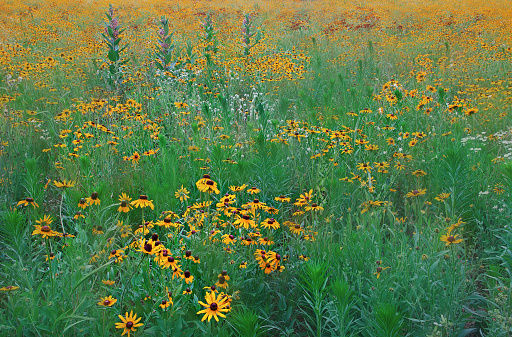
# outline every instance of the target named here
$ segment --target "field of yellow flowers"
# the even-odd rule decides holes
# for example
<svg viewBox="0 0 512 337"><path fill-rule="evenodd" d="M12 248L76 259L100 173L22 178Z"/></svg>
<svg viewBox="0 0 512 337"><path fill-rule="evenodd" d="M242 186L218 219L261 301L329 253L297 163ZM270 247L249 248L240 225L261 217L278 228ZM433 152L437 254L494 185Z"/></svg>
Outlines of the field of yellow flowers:
<svg viewBox="0 0 512 337"><path fill-rule="evenodd" d="M352 2L341 0L172 1L34 0L3 0L0 7L0 335L11 336L395 336L511 336L512 332L512 123L512 8L506 0L415 1L395 0Z"/></svg>

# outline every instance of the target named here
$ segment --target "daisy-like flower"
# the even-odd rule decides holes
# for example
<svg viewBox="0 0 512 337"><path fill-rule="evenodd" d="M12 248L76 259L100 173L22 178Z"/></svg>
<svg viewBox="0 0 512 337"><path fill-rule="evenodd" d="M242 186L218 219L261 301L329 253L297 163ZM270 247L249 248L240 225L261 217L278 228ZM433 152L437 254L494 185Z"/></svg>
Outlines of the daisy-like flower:
<svg viewBox="0 0 512 337"><path fill-rule="evenodd" d="M112 297L113 296L110 296L102 298L101 299L97 304L101 306L108 307L110 307L114 305L117 301L118 300Z"/></svg>
<svg viewBox="0 0 512 337"><path fill-rule="evenodd" d="M236 237L234 235L228 234L224 234L222 237L222 242L226 245L234 244L236 241Z"/></svg>
<svg viewBox="0 0 512 337"><path fill-rule="evenodd" d="M286 197L282 195L281 195L277 197L276 196L274 200L280 202L290 202L291 199L288 197Z"/></svg>
<svg viewBox="0 0 512 337"><path fill-rule="evenodd" d="M91 205L100 205L101 202L99 198L98 197L98 192L92 192L90 197L86 198L88 204Z"/></svg>
<svg viewBox="0 0 512 337"><path fill-rule="evenodd" d="M183 202L185 201L189 198L188 194L190 193L187 189L183 187L183 185L180 186L182 187L175 192L175 197L181 201L179 202Z"/></svg>
<svg viewBox="0 0 512 337"><path fill-rule="evenodd" d="M0 288L0 291L12 291L18 289L19 289L19 287L13 286L7 286Z"/></svg>
<svg viewBox="0 0 512 337"><path fill-rule="evenodd" d="M212 291L212 292L206 294L205 299L207 303L200 301L199 300L199 304L206 308L196 313L199 314L204 314L204 315L201 321L208 319L208 323L212 317L218 322L219 321L218 317L227 318L223 313L229 311L229 306L228 297L220 296L217 297L216 293Z"/></svg>
<svg viewBox="0 0 512 337"><path fill-rule="evenodd" d="M414 197L415 197L426 194L426 189L421 189L419 190L413 190L407 193L406 196L407 198Z"/></svg>
<svg viewBox="0 0 512 337"><path fill-rule="evenodd" d="M255 194L257 194L261 192L261 190L255 187L251 187L251 188L247 190L248 193L252 195Z"/></svg>
<svg viewBox="0 0 512 337"><path fill-rule="evenodd" d="M76 182L77 181L70 181L72 180L66 181L68 180L63 180L62 182L58 182L54 180L54 186L56 186L58 188L71 188L75 186Z"/></svg>
<svg viewBox="0 0 512 337"><path fill-rule="evenodd" d="M189 270L186 270L183 274L182 278L184 279L187 284L189 284L193 282L194 278L193 274L192 276Z"/></svg>
<svg viewBox="0 0 512 337"><path fill-rule="evenodd" d="M38 219L40 220L36 220L36 224L37 223L41 225L49 225L53 222L53 218L52 217L48 215L44 215L43 218Z"/></svg>
<svg viewBox="0 0 512 337"><path fill-rule="evenodd" d="M54 231L47 225L42 226L40 225L35 225L35 229L32 233L32 235L41 235L43 239L49 237L57 236L58 234L58 232Z"/></svg>
<svg viewBox="0 0 512 337"><path fill-rule="evenodd" d="M130 332L132 331L136 331L137 326L138 327L143 326L143 323L138 323L141 319L141 317L140 316L137 320L137 314L133 314L132 310L129 315L127 311L125 315L125 316L118 315L122 322L118 323L115 323L117 329L124 329L122 334L121 336L127 334L128 337L130 337Z"/></svg>
<svg viewBox="0 0 512 337"><path fill-rule="evenodd" d="M171 305L172 305L172 301L164 300L162 300L160 305L159 306L161 309L165 309Z"/></svg>
<svg viewBox="0 0 512 337"><path fill-rule="evenodd" d="M76 221L78 219L81 218L85 218L85 216L80 212L82 211L78 211L78 213L77 211L73 217Z"/></svg>
<svg viewBox="0 0 512 337"><path fill-rule="evenodd" d="M218 278L218 280L215 285L220 288L222 288L226 289L228 286L227 280L225 276L221 275Z"/></svg>
<svg viewBox="0 0 512 337"><path fill-rule="evenodd" d="M86 199L85 198L81 198L79 201L78 206L79 207L83 209L84 209L88 206L89 206Z"/></svg>
<svg viewBox="0 0 512 337"><path fill-rule="evenodd" d="M247 267L247 263L245 262L241 262L239 266L240 269L246 269Z"/></svg>
<svg viewBox="0 0 512 337"><path fill-rule="evenodd" d="M17 206L26 206L30 205L36 208L40 206L35 202L33 198L29 197L28 197L23 200L19 201L17 204Z"/></svg>
<svg viewBox="0 0 512 337"><path fill-rule="evenodd" d="M377 275L377 279L379 278L382 271L391 267L384 267L384 268L379 265L376 269L376 273L375 271L374 275Z"/></svg>
<svg viewBox="0 0 512 337"><path fill-rule="evenodd" d="M312 205L307 205L304 210L307 211L319 211L324 210L323 207L322 207L315 203L310 204Z"/></svg>
<svg viewBox="0 0 512 337"><path fill-rule="evenodd" d="M125 193L122 193L119 197L120 204L119 205L118 212L122 212L126 213L130 211L132 209L132 205L131 207L130 203L132 199Z"/></svg>
<svg viewBox="0 0 512 337"><path fill-rule="evenodd" d="M239 192L244 190L247 186L248 185L244 184L240 186L229 186L229 189L234 192Z"/></svg>
<svg viewBox="0 0 512 337"><path fill-rule="evenodd" d="M220 192L217 187L217 183L210 179L207 179L204 183L199 185L198 188L201 192L208 193L212 193L219 194Z"/></svg>
<svg viewBox="0 0 512 337"><path fill-rule="evenodd" d="M440 240L443 242L446 242L446 247L451 245L452 244L456 244L461 242L464 240L461 238L459 238L459 235L453 235L451 234L452 230L451 228L447 233L446 235L442 235Z"/></svg>
<svg viewBox="0 0 512 337"><path fill-rule="evenodd" d="M188 295L192 294L192 292L190 288L186 288L183 292L182 294L184 295Z"/></svg>
<svg viewBox="0 0 512 337"><path fill-rule="evenodd" d="M417 177L419 177L427 175L428 174L424 171L419 169L414 171L411 174Z"/></svg>
<svg viewBox="0 0 512 337"><path fill-rule="evenodd" d="M440 193L437 197L436 195L435 200L440 201L440 202L444 201L450 197L450 193L444 192L442 193Z"/></svg>
<svg viewBox="0 0 512 337"><path fill-rule="evenodd" d="M107 285L111 286L115 284L115 281L111 280L104 280L103 278L102 283L105 285Z"/></svg>
<svg viewBox="0 0 512 337"><path fill-rule="evenodd" d="M266 218L261 224L263 228L270 229L270 228L276 230L274 229L278 229L280 226L280 224L273 218Z"/></svg>
<svg viewBox="0 0 512 337"><path fill-rule="evenodd" d="M242 215L244 216L236 216L239 218L232 224L235 226L238 228L238 227L242 226L247 229L249 229L249 227L255 227L256 225L254 220L251 220L250 216L246 215Z"/></svg>
<svg viewBox="0 0 512 337"><path fill-rule="evenodd" d="M136 208L140 207L141 208L150 207L153 211L154 209L153 201L148 199L147 195L140 195L139 198L131 202L130 205L134 206Z"/></svg>

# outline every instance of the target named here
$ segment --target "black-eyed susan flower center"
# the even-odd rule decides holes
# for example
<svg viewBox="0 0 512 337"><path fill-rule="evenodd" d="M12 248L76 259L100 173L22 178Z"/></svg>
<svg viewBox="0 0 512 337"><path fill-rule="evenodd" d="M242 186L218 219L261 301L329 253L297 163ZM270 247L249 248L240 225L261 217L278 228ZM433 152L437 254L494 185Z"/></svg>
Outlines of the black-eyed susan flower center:
<svg viewBox="0 0 512 337"><path fill-rule="evenodd" d="M233 240L234 238L234 236L233 235L229 235L229 239Z"/></svg>
<svg viewBox="0 0 512 337"><path fill-rule="evenodd" d="M251 218L247 215L244 215L241 217L245 220L249 220Z"/></svg>
<svg viewBox="0 0 512 337"><path fill-rule="evenodd" d="M382 272L383 268L379 266L379 267L376 268L377 272L378 273Z"/></svg>
<svg viewBox="0 0 512 337"><path fill-rule="evenodd" d="M98 197L98 192L94 192L91 194L91 198L92 200L96 200Z"/></svg>
<svg viewBox="0 0 512 337"><path fill-rule="evenodd" d="M131 329L133 327L134 323L130 321L126 323L126 327L129 329Z"/></svg>
<svg viewBox="0 0 512 337"><path fill-rule="evenodd" d="M121 207L127 207L127 203L124 199L121 203Z"/></svg>
<svg viewBox="0 0 512 337"><path fill-rule="evenodd" d="M188 250L185 252L185 256L187 257L190 257L192 253L190 250Z"/></svg>
<svg viewBox="0 0 512 337"><path fill-rule="evenodd" d="M210 179L211 178L210 175L206 174L204 174L203 177L203 179Z"/></svg>
<svg viewBox="0 0 512 337"><path fill-rule="evenodd" d="M162 300L161 304L162 302L162 305L166 305L167 303L167 301L166 300Z"/></svg>
<svg viewBox="0 0 512 337"><path fill-rule="evenodd" d="M111 253L111 255L116 255L117 251L116 253L116 250L112 250Z"/></svg>
<svg viewBox="0 0 512 337"><path fill-rule="evenodd" d="M219 284L224 284L226 280L224 276L220 276L219 279Z"/></svg>
<svg viewBox="0 0 512 337"><path fill-rule="evenodd" d="M152 251L153 246L150 244L145 244L144 249L145 251L150 252Z"/></svg>
<svg viewBox="0 0 512 337"><path fill-rule="evenodd" d="M169 261L167 262L173 263L175 261L174 257L170 256L169 256L167 260Z"/></svg>
<svg viewBox="0 0 512 337"><path fill-rule="evenodd" d="M452 243L456 241L454 236L450 236L447 238L448 242L451 242Z"/></svg>
<svg viewBox="0 0 512 337"><path fill-rule="evenodd" d="M315 203L313 203L312 206L314 208L318 207L319 206Z"/></svg>
<svg viewBox="0 0 512 337"><path fill-rule="evenodd" d="M107 306L110 304L110 300L106 299L106 301L105 299L103 303L106 307Z"/></svg>
<svg viewBox="0 0 512 337"><path fill-rule="evenodd" d="M164 223L171 223L172 221L172 220L168 218L164 218Z"/></svg>
<svg viewBox="0 0 512 337"><path fill-rule="evenodd" d="M162 252L162 256L166 257L167 255L168 257L168 251L167 250L163 250Z"/></svg>
<svg viewBox="0 0 512 337"><path fill-rule="evenodd" d="M219 308L218 307L217 303L214 302L210 304L210 310L215 311Z"/></svg>
<svg viewBox="0 0 512 337"><path fill-rule="evenodd" d="M258 202L259 204L259 199L254 199L253 203L257 204Z"/></svg>
<svg viewBox="0 0 512 337"><path fill-rule="evenodd" d="M155 241L155 246L158 246L162 243L160 241Z"/></svg>
<svg viewBox="0 0 512 337"><path fill-rule="evenodd" d="M24 200L27 202L31 202L29 203L34 202L34 199L30 197L28 197Z"/></svg>
<svg viewBox="0 0 512 337"><path fill-rule="evenodd" d="M301 228L299 224L296 224L295 227L296 229L300 229Z"/></svg>
<svg viewBox="0 0 512 337"><path fill-rule="evenodd" d="M227 271L225 270L224 269L221 273L221 275L226 276L227 275Z"/></svg>
<svg viewBox="0 0 512 337"><path fill-rule="evenodd" d="M83 198L81 198L79 202L81 204L85 204L86 202L87 201Z"/></svg>
<svg viewBox="0 0 512 337"><path fill-rule="evenodd" d="M187 278L189 278L191 275L190 270L189 272L188 270L184 272L184 276Z"/></svg>
<svg viewBox="0 0 512 337"><path fill-rule="evenodd" d="M140 195L139 198L141 200L148 200L148 199L147 195Z"/></svg>
<svg viewBox="0 0 512 337"><path fill-rule="evenodd" d="M44 232L50 232L51 230L49 226L43 226L42 228L41 226L41 231Z"/></svg>
<svg viewBox="0 0 512 337"><path fill-rule="evenodd" d="M215 183L211 180L207 180L209 181L206 181L206 185L213 186L214 184Z"/></svg>

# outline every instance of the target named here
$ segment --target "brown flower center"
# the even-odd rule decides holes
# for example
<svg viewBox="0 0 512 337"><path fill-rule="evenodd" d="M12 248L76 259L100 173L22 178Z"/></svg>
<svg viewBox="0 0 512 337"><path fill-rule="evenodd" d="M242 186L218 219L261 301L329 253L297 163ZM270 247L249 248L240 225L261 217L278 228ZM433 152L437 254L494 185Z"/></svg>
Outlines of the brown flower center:
<svg viewBox="0 0 512 337"><path fill-rule="evenodd" d="M147 195L140 195L139 198L141 200L148 200L148 199Z"/></svg>
<svg viewBox="0 0 512 337"><path fill-rule="evenodd" d="M210 304L210 310L215 311L219 308L218 307L217 303L214 302Z"/></svg>
<svg viewBox="0 0 512 337"><path fill-rule="evenodd" d="M130 321L126 323L126 328L131 329L133 327L134 323L131 321Z"/></svg>
<svg viewBox="0 0 512 337"><path fill-rule="evenodd" d="M49 226L43 226L42 228L41 226L41 231L44 232L51 232L51 230Z"/></svg>
<svg viewBox="0 0 512 337"><path fill-rule="evenodd" d="M103 303L106 307L107 306L111 303L110 300L106 299L106 301L105 299Z"/></svg>
<svg viewBox="0 0 512 337"><path fill-rule="evenodd" d="M447 238L448 242L452 243L456 241L454 236L450 236Z"/></svg>
<svg viewBox="0 0 512 337"><path fill-rule="evenodd" d="M144 249L145 251L150 252L152 251L153 246L150 244L145 244Z"/></svg>

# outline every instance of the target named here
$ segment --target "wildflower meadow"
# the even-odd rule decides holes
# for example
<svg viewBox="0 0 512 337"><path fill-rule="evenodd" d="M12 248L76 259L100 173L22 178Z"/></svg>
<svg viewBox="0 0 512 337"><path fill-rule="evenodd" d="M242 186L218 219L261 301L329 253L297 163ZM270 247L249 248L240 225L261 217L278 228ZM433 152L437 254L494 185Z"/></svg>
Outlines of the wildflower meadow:
<svg viewBox="0 0 512 337"><path fill-rule="evenodd" d="M512 27L512 7L508 0L407 0L354 1L338 0L184 0L180 1L132 0L1 0L0 11L0 336L343 336L380 337L411 336L438 337L512 336Z"/></svg>

